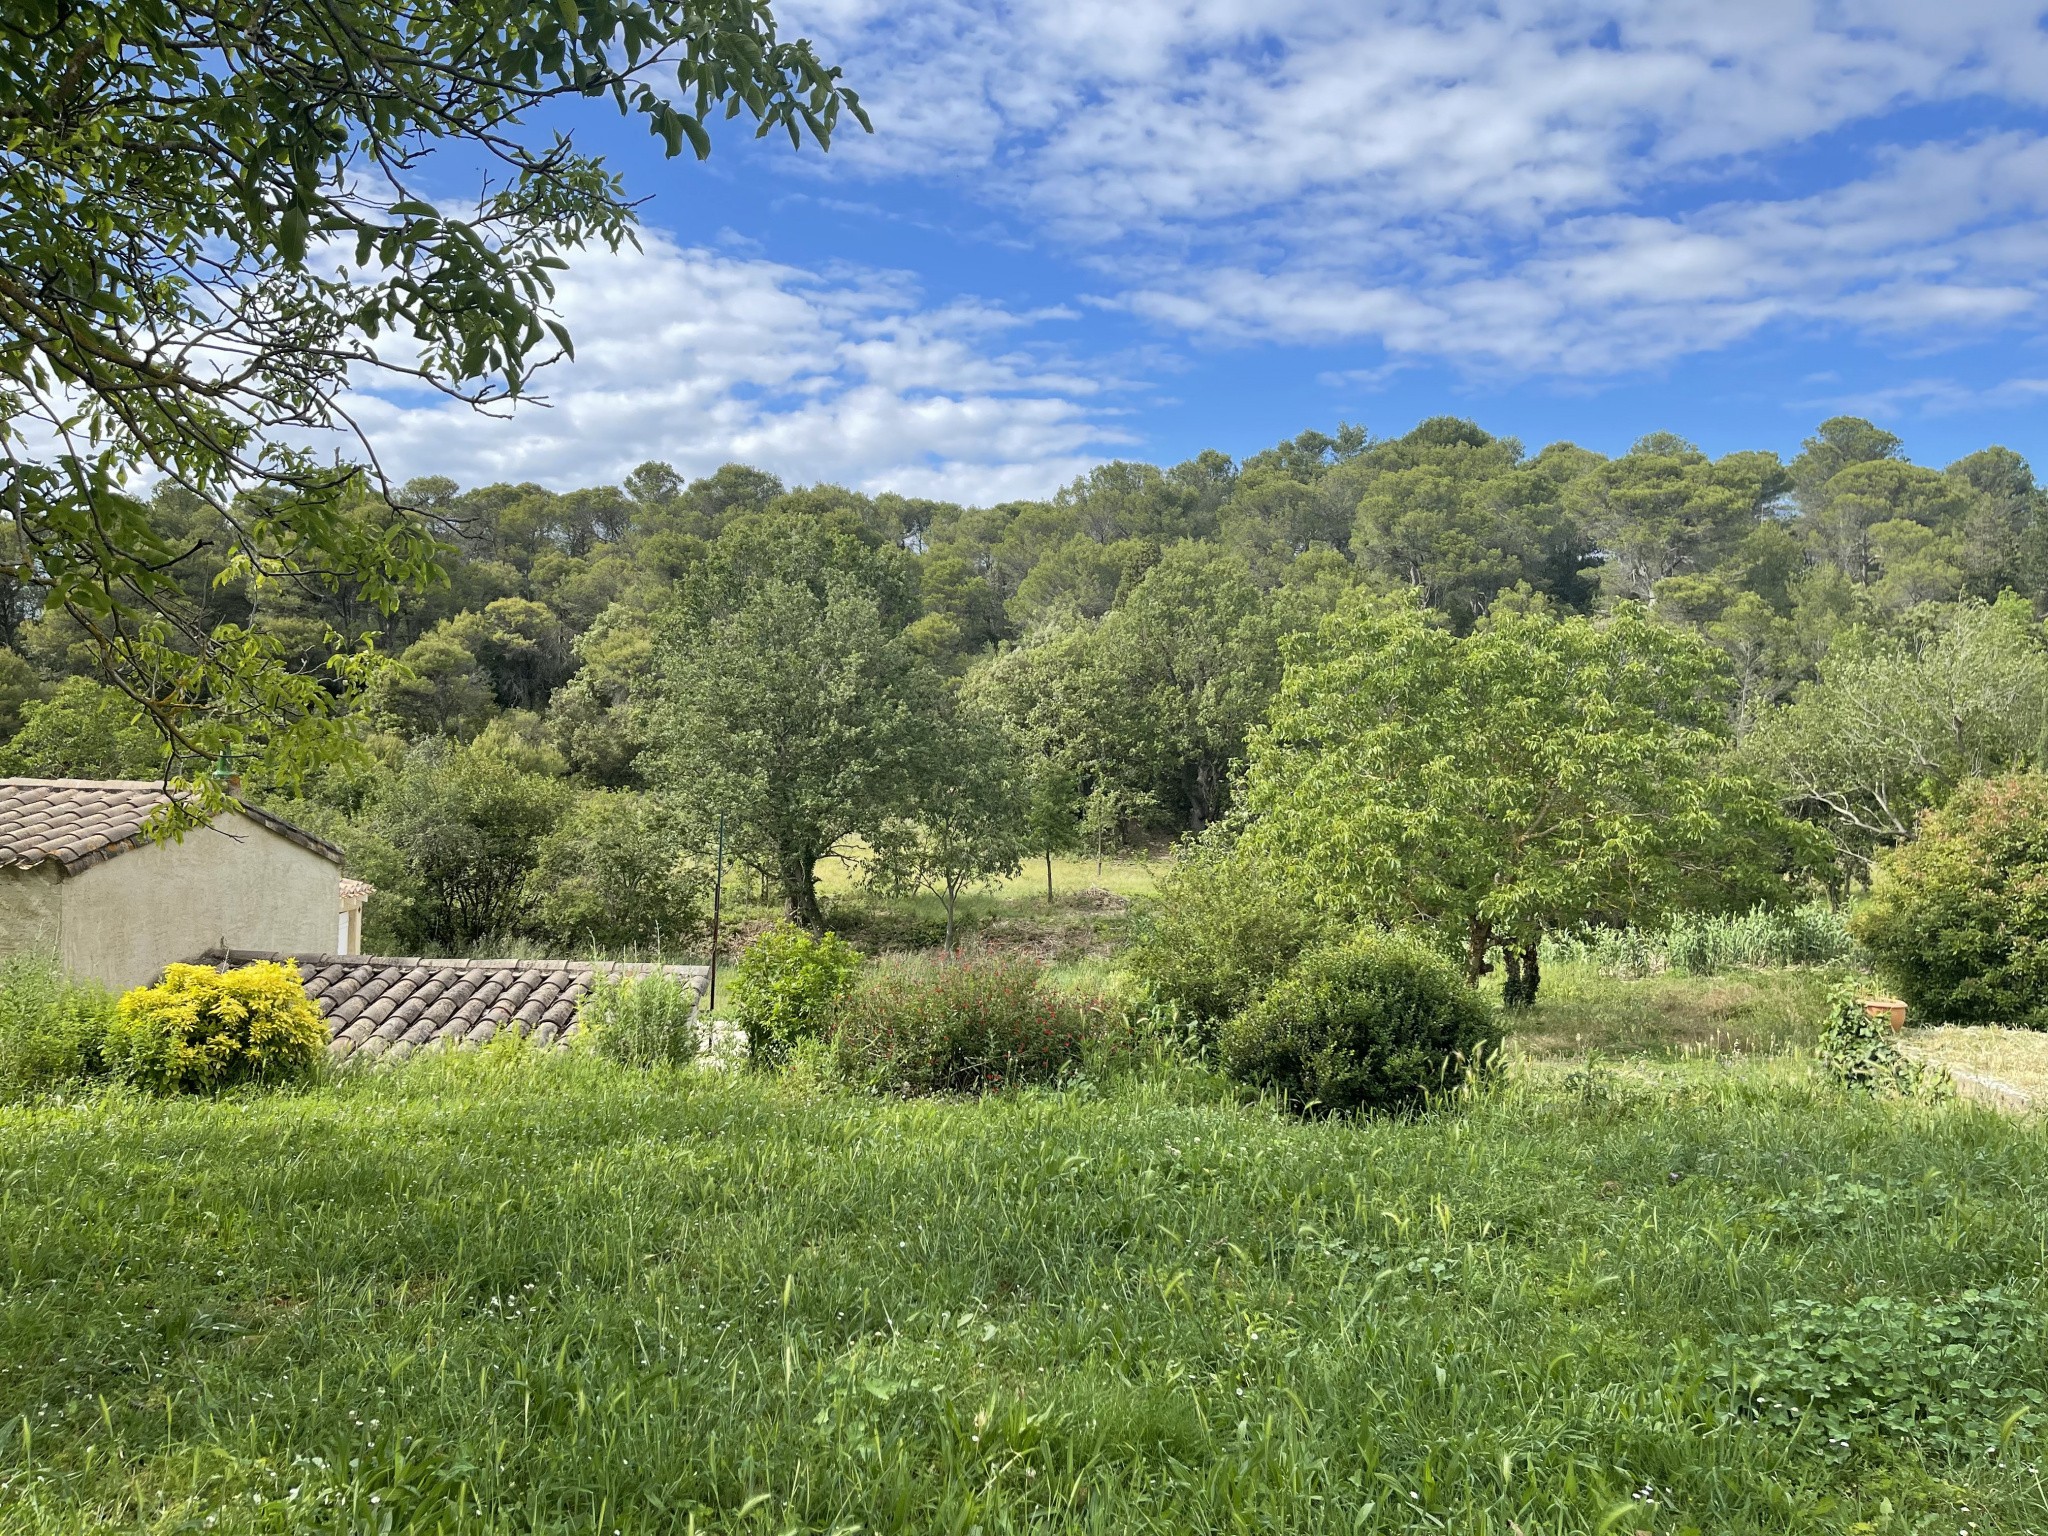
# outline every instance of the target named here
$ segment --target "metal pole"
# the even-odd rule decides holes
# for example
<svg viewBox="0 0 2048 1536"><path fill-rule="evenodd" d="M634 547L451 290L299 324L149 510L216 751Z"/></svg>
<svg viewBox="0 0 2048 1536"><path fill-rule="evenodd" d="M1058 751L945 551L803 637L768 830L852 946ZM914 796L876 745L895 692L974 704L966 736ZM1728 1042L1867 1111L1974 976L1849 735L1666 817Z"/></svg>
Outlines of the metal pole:
<svg viewBox="0 0 2048 1536"><path fill-rule="evenodd" d="M723 864L725 841L725 816L721 809L718 820L709 982L709 1008L715 1013L716 1006L718 961L721 930Z"/></svg>

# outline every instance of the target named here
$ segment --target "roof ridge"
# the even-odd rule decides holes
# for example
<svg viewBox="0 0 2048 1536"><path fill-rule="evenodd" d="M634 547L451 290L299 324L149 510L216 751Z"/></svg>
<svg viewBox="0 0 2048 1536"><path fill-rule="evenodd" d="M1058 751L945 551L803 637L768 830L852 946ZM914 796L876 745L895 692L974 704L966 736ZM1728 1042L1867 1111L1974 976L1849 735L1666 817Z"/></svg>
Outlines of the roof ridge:
<svg viewBox="0 0 2048 1536"><path fill-rule="evenodd" d="M162 781L23 778L0 778L0 864L28 868L52 862L66 875L74 875L150 841L145 831L152 817L169 805L193 809L201 797L191 789L173 789ZM190 830L213 830L232 835L220 822L222 816L238 815L258 828L290 841L337 865L346 865L346 852L330 840L240 796L230 796L219 812Z"/></svg>
<svg viewBox="0 0 2048 1536"><path fill-rule="evenodd" d="M599 970L641 974L657 971L692 976L708 973L708 966L681 963L544 957L475 957L389 956L362 954L339 955L325 952L286 952L214 947L203 952L196 963L242 963L292 961L301 965L450 970Z"/></svg>
<svg viewBox="0 0 2048 1536"><path fill-rule="evenodd" d="M142 790L161 793L165 791L165 782L160 779L103 779L47 778L10 776L0 778L0 785L96 788L118 788Z"/></svg>

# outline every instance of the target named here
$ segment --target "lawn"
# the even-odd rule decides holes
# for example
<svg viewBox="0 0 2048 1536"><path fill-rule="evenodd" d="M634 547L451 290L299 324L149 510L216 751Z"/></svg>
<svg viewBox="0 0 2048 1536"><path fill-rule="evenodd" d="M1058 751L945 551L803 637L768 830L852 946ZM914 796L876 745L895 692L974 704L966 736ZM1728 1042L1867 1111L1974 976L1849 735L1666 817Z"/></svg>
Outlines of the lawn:
<svg viewBox="0 0 2048 1536"><path fill-rule="evenodd" d="M1517 1021L1513 1044L1518 1053L1537 1059L1577 1059L1593 1054L1665 1059L1762 1057L1811 1046L1817 1037L1830 979L1826 972L1814 970L1737 971L1705 978L1669 973L1629 981L1603 976L1592 965L1573 963L1546 967L1537 1006Z"/></svg>
<svg viewBox="0 0 2048 1536"><path fill-rule="evenodd" d="M958 906L956 942L1020 953L1058 968L1068 979L1098 983L1127 940L1130 900L1151 894L1167 857L1147 858L1142 853L1104 859L1099 874L1094 859L1056 858L1053 862L1053 899L1047 900L1044 861L1027 862L1017 874L964 894ZM865 890L852 866L834 858L821 864L819 887L829 926L867 953L942 947L945 931L944 904L933 894L887 897ZM740 920L756 928L779 917L779 908L755 906Z"/></svg>
<svg viewBox="0 0 2048 1536"><path fill-rule="evenodd" d="M353 1076L306 1093L0 1111L0 1530L827 1532L1189 1531L2026 1532L2048 1527L2034 1418L2005 1419L2048 1383L2038 1317L2048 1143L2039 1127L1962 1104L1919 1109L1834 1096L1792 1055L1725 1062L1681 1050L1655 1063L1655 1087L1622 1072L1521 1070L1470 1104L1412 1123L1292 1124L1187 1067L977 1103L880 1101L740 1072L637 1073L592 1060L494 1051ZM1952 1424L1846 1421L1842 1438L1754 1401L1742 1385L1787 1306L1823 1303L1794 1348L1856 1374L1979 1384ZM2006 1292L1933 1339L1898 1323L1920 1305L1995 1285Z"/></svg>
<svg viewBox="0 0 2048 1536"><path fill-rule="evenodd" d="M1056 856L1051 862L1054 899L1088 891L1100 891L1124 898L1152 893L1158 875L1170 862L1170 850L1163 850L1154 858L1141 851L1107 855L1099 866L1093 857ZM1016 873L976 889L974 897L994 907L1046 905L1047 871L1044 858L1027 859ZM861 874L856 864L835 856L820 863L818 871L819 889L826 898L845 895L860 888Z"/></svg>

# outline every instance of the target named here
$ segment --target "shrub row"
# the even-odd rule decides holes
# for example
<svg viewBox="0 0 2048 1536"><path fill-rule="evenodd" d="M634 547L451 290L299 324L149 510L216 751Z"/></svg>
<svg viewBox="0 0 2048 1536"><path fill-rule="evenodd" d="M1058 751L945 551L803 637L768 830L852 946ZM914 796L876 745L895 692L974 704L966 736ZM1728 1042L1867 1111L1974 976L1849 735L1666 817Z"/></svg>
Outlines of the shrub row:
<svg viewBox="0 0 2048 1536"><path fill-rule="evenodd" d="M1136 1033L1126 1008L1049 987L1037 965L1000 955L942 959L897 955L864 967L844 943L785 928L765 935L742 956L730 994L756 1063L774 1065L815 1040L836 1077L874 1091L979 1093L1016 1085L1053 1082L1097 1060L1108 1066L1135 1051ZM1494 1009L1447 960L1407 937L1376 935L1310 949L1273 980L1248 946L1224 958L1233 975L1200 983L1195 965L1183 965L1176 974L1202 986L1209 1007L1240 999L1214 1041L1229 1075L1305 1114L1405 1111L1460 1082L1496 1050L1500 1034ZM1200 921L1211 926L1228 921L1220 905Z"/></svg>
<svg viewBox="0 0 2048 1536"><path fill-rule="evenodd" d="M1081 996L1050 985L1037 965L1023 959L993 954L937 959L912 955L887 956L870 964L842 939L786 926L762 934L741 956L728 993L736 1022L747 1032L750 1059L757 1065L776 1067L804 1048L815 1048L835 1076L871 1090L908 1093L977 1092L1060 1080L1098 1055L1106 1059L1129 1053L1131 1031L1122 1010L1102 998Z"/></svg>
<svg viewBox="0 0 2048 1536"><path fill-rule="evenodd" d="M0 1099L19 1100L111 1080L155 1093L210 1092L247 1083L282 1083L314 1077L325 1061L326 1032L295 971L274 963L255 964L223 973L204 966L171 965L159 983L114 997L104 989L71 981L51 957L21 956L0 963Z"/></svg>

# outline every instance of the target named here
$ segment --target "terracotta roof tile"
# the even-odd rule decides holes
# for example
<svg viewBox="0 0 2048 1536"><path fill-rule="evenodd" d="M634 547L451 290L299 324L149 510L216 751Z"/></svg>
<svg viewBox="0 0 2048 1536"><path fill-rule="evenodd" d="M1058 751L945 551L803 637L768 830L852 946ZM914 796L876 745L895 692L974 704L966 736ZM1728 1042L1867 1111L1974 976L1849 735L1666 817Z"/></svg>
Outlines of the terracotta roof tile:
<svg viewBox="0 0 2048 1536"><path fill-rule="evenodd" d="M107 781L0 778L0 866L31 867L53 861L64 874L75 874L145 843L144 827L154 812L171 801L171 795L158 781ZM343 860L342 850L323 839L254 806L237 801L235 809L249 820L338 864Z"/></svg>
<svg viewBox="0 0 2048 1536"><path fill-rule="evenodd" d="M213 950L196 961L230 969L260 961L294 962L329 1030L331 1052L336 1059L398 1059L436 1043L481 1044L507 1027L543 1046L559 1045L574 1035L577 1006L595 976L638 977L659 969L676 978L694 998L701 999L707 974L703 967L500 959L460 960L288 954L240 950Z"/></svg>

